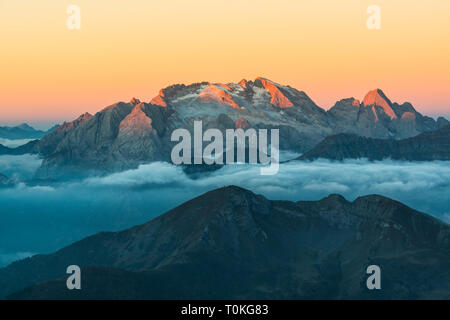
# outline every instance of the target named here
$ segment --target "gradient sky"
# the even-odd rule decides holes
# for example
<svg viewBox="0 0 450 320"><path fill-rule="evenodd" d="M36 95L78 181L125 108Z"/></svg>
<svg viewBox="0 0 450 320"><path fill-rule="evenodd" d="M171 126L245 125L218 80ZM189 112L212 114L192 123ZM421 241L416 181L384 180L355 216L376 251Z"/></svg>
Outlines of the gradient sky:
<svg viewBox="0 0 450 320"><path fill-rule="evenodd" d="M296 0L259 1L243 0L127 0L0 0L0 124L28 121L32 123L71 120L86 111L93 113L110 104L135 97L148 101L163 87L176 83L189 83L202 81L231 82L263 76L282 84L288 84L306 92L317 104L326 109L332 106L336 100L352 96L361 100L369 89L380 88L395 102L410 101L420 112L430 115L450 115L450 0L345 0L341 1L331 0L304 1ZM367 7L373 3L381 7L382 30L370 30L366 27ZM81 7L81 30L68 30L66 9L71 3Z"/></svg>

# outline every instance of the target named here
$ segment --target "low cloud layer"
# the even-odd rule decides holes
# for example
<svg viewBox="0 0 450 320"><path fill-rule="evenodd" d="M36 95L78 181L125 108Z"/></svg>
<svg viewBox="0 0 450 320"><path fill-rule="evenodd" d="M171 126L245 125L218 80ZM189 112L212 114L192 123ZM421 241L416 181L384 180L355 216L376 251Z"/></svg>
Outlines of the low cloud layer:
<svg viewBox="0 0 450 320"><path fill-rule="evenodd" d="M0 173L12 178L23 180L31 179L34 175L36 171L39 167L43 161L36 155L26 154L27 155L16 156L8 155L4 155L0 156Z"/></svg>
<svg viewBox="0 0 450 320"><path fill-rule="evenodd" d="M194 191L197 193L232 184L244 187L273 199L279 199L296 201L301 200L316 200L333 193L340 193L349 200L353 200L357 197L369 194L380 194L403 202L419 210L439 216L443 216L450 208L450 200L447 196L450 191L450 169L449 162L436 161L432 162L404 162L394 161L370 162L363 160L351 160L343 162L335 162L324 160L320 160L312 162L295 161L281 165L278 174L273 176L263 176L259 174L259 166L241 165L227 166L200 179L192 179L183 173L181 168L165 163L155 163L147 165L142 165L139 169L126 171L110 175L106 177L88 179L84 183L92 187L101 187L137 189L168 188Z"/></svg>
<svg viewBox="0 0 450 320"><path fill-rule="evenodd" d="M101 177L90 178L83 181L47 186L28 186L21 184L15 188L0 190L0 250L2 254L9 255L19 252L50 252L96 232L107 230L118 230L142 223L184 202L209 190L229 185L237 185L251 190L272 199L293 200L316 200L333 193L339 193L351 201L360 196L370 194L380 194L400 201L420 211L431 214L450 223L450 162L434 162L418 163L391 161L373 162L358 160L335 162L321 160L312 162L293 162L282 164L276 176L260 176L259 166L243 165L228 166L195 179L186 175L179 166L159 162L141 166L135 170L130 170ZM30 156L4 158L0 156L0 172L14 172L18 176L29 176L41 162L38 158Z"/></svg>

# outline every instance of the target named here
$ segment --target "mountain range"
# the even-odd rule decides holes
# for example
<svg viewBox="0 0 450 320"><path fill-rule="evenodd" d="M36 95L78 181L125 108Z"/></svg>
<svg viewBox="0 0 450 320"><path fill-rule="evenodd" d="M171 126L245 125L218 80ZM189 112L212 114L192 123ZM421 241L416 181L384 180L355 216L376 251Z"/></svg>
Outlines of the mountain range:
<svg viewBox="0 0 450 320"><path fill-rule="evenodd" d="M414 210L396 201L377 195L364 196L350 202L339 195L331 195L319 201L273 201L242 188L230 186L208 192L144 224L119 232L102 232L77 242L52 254L35 256L16 262L0 270L0 297L17 299L302 299L450 299L450 226L432 217ZM76 264L82 268L82 290L66 290L66 266ZM381 270L381 290L368 290L366 286L366 267L377 264Z"/></svg>
<svg viewBox="0 0 450 320"><path fill-rule="evenodd" d="M312 160L322 158L336 160L364 158L371 160L382 160L387 158L397 160L417 161L450 160L450 124L435 131L426 132L410 138L400 140L388 139L386 140L363 137L353 134L347 134L343 133L325 138L325 139L313 148L298 158L300 160Z"/></svg>
<svg viewBox="0 0 450 320"><path fill-rule="evenodd" d="M264 78L257 78L253 81L243 80L237 83L222 84L205 82L188 85L178 84L163 89L148 104L134 98L128 103L120 102L110 106L93 115L87 113L72 122L65 123L41 139L37 145L33 147L33 151L40 154L44 160L37 174L38 178L57 178L74 175L113 171L135 168L140 164L153 161L170 161L170 153L175 143L169 140L174 129L183 128L193 132L193 121L202 120L203 129L215 128L223 131L237 128L280 129L280 149L303 153L309 150L328 136L343 133L351 133L370 138L385 139L404 139L425 132L436 130L448 124L447 120L441 117L437 120L422 115L414 109L410 103L392 103L380 89L370 91L361 102L353 98L344 99L336 103L330 110L326 111L318 106L303 92L289 86L281 85Z"/></svg>
<svg viewBox="0 0 450 320"><path fill-rule="evenodd" d="M39 139L50 133L58 127L58 125L54 126L47 131L37 130L25 123L20 125L12 127L5 126L0 128L0 138L12 140L31 139Z"/></svg>

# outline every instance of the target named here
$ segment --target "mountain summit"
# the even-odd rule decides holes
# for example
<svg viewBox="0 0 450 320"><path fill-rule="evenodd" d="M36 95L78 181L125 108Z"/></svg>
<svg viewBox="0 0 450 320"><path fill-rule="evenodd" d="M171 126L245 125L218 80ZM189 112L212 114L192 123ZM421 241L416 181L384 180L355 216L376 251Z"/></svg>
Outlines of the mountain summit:
<svg viewBox="0 0 450 320"><path fill-rule="evenodd" d="M433 131L442 127L450 123L442 117L436 121L430 117L424 116L417 112L411 104L407 102L402 104L393 103L380 88L368 92L361 103L357 100L353 98L340 100L327 112L331 123L334 128L334 134L343 133L348 133L370 138L387 139L391 138L398 139L402 139L412 137L424 132Z"/></svg>
<svg viewBox="0 0 450 320"><path fill-rule="evenodd" d="M369 92L365 96L363 101L363 105L367 107L372 107L377 122L379 116L376 107L381 108L383 113L388 116L391 120L397 118L396 114L392 108L392 104L380 88Z"/></svg>
<svg viewBox="0 0 450 320"><path fill-rule="evenodd" d="M70 172L85 171L105 171L128 169L150 161L170 161L170 153L174 144L170 139L171 133L178 128L184 128L192 133L194 121L202 120L203 129L216 128L223 132L227 129L234 129L245 124L245 128L280 129L280 149L304 153L328 136L340 133L350 133L372 138L384 139L388 138L401 139L411 137L424 132L435 130L449 122L442 120L438 122L417 112L409 103L399 105L390 101L382 91L378 89L368 93L361 103L353 98L341 100L328 111L323 110L304 92L291 87L279 84L266 78L259 77L252 81L243 79L237 83L221 83L201 82L188 85L180 84L173 85L160 90L159 94L147 103L134 98L128 103L120 102L105 108L93 116L87 115L70 123L65 124L52 135L46 136L42 141L40 152L45 158L37 176L57 178Z"/></svg>

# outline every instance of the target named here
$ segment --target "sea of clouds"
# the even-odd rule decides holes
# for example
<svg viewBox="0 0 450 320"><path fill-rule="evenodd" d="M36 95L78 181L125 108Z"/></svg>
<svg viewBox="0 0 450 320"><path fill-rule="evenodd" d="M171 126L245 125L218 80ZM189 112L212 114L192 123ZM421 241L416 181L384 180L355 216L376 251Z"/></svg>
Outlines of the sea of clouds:
<svg viewBox="0 0 450 320"><path fill-rule="evenodd" d="M22 180L27 180L32 179L36 171L41 164L42 160L36 155L27 154L20 156L4 155L0 156L0 173L5 175L11 178Z"/></svg>
<svg viewBox="0 0 450 320"><path fill-rule="evenodd" d="M402 202L417 210L430 214L450 223L450 162L404 162L394 161L372 162L364 160L352 160L341 162L319 160L311 162L294 161L282 164L276 176L260 176L259 167L254 165L231 165L196 178L186 175L181 168L167 163L158 162L141 166L137 169L120 172L101 177L92 177L81 181L50 185L32 186L22 183L13 188L0 189L0 266L32 253L42 253L51 252L91 234L101 231L119 230L143 223L192 198L213 189L230 185L237 185L264 195L270 199L297 200L318 200L332 193L338 193L351 201L360 196L371 194L380 194ZM38 157L26 155L22 156L0 156L0 173L25 180L31 178L41 161Z"/></svg>

